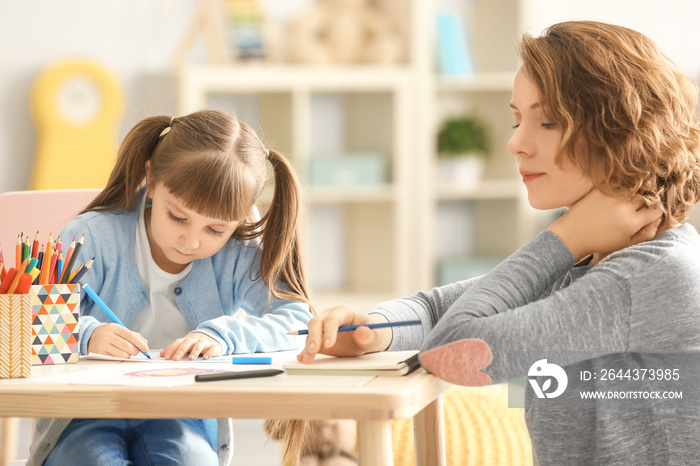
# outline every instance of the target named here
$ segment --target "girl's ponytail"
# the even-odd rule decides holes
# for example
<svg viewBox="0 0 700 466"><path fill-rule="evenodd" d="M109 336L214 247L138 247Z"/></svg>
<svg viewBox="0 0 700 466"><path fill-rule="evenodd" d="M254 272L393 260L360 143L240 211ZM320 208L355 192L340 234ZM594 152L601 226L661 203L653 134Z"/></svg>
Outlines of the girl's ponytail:
<svg viewBox="0 0 700 466"><path fill-rule="evenodd" d="M83 212L95 210L110 211L122 208L129 210L135 208L139 194L138 190L146 176L146 163L151 157L165 129L171 125L171 116L154 116L142 120L133 127L124 138L120 145L115 166L111 173L106 186L86 208Z"/></svg>
<svg viewBox="0 0 700 466"><path fill-rule="evenodd" d="M262 249L261 272L263 280L267 283L274 295L279 298L309 301L309 292L307 287L305 273L301 257L300 232L300 221L302 205L299 183L294 171L287 159L277 152L272 150L268 154L268 159L273 167L275 187L272 202L267 212L261 221L264 226L262 234ZM281 289L278 285L281 281L289 286L289 290Z"/></svg>

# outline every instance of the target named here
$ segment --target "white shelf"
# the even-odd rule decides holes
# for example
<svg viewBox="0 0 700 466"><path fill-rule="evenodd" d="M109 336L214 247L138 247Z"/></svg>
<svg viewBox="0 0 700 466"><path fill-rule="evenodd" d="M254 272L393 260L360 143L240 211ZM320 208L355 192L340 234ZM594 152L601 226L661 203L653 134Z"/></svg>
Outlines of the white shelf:
<svg viewBox="0 0 700 466"><path fill-rule="evenodd" d="M378 203L387 202L393 202L397 200L397 191L391 184L386 186L370 187L342 188L328 188L314 187L309 189L311 203L318 204L346 203L369 202L374 202Z"/></svg>
<svg viewBox="0 0 700 466"><path fill-rule="evenodd" d="M459 76L437 76L435 85L436 91L441 92L511 92L514 78L516 72L495 72L493 73L479 73L471 75Z"/></svg>
<svg viewBox="0 0 700 466"><path fill-rule="evenodd" d="M428 250L417 252L423 256L417 268L423 271L422 281L434 284L439 261L437 250L455 260L467 247L475 257L504 257L509 255L536 235L542 222L527 201L527 192L515 168L515 158L505 149L512 134L512 116L509 105L513 82L519 63L512 38L519 36L521 0L472 0L464 11L472 17L462 19L471 24L469 40L479 72L462 76L436 75L434 69L436 47L421 49L429 56L422 60L422 80L425 106L419 126L427 127L431 139L424 145L426 153L421 176L425 187L416 203L422 203L424 221L416 224L422 242ZM492 149L484 171L485 178L476 186L468 187L449 185L437 178L437 158L435 136L444 119L459 115L476 115L491 127ZM464 225L472 225L464 235L453 235L454 246L450 249L450 242L438 242L447 232ZM432 0L423 25L429 31L434 29L430 23L440 2ZM438 215L442 212L451 212L450 208L464 216L451 223ZM430 43L436 39L425 32L420 38ZM471 222L463 222L467 215L472 217Z"/></svg>
<svg viewBox="0 0 700 466"><path fill-rule="evenodd" d="M339 94L343 115L341 120L344 146L341 151L366 151L384 154L387 160L390 182L379 186L337 187L304 186L303 196L310 213L303 228L307 253L311 250L309 226L316 206L336 205L343 224L342 252L329 255L343 258L342 273L337 274L345 281L340 286L349 292L342 294L336 304L367 295L397 296L412 288L409 284L410 265L409 222L410 209L408 197L410 171L406 154L411 153L412 118L411 107L411 67L407 65L387 66L369 66L194 65L182 67L179 79L179 113L185 114L208 106L214 96L251 96L258 101L259 121L246 121L260 127L272 146L287 156L303 179L307 179L310 156L315 152L312 143L313 100L316 93ZM269 186L261 196L261 206L271 201L272 194Z"/></svg>
<svg viewBox="0 0 700 466"><path fill-rule="evenodd" d="M324 291L313 294L312 298L316 312L320 312L326 309L340 305L345 305L363 311L369 311L378 304L399 297L394 294L382 293L359 293L336 291Z"/></svg>
<svg viewBox="0 0 700 466"><path fill-rule="evenodd" d="M514 180L484 180L476 186L470 186L466 187L457 185L452 185L441 183L436 189L436 197L440 200L479 200L500 199L504 200L511 199L519 199L523 197L526 192L521 182Z"/></svg>
<svg viewBox="0 0 700 466"><path fill-rule="evenodd" d="M227 92L233 89L239 91L247 89L253 92L270 91L287 91L291 89L310 90L317 92L379 91L392 89L409 78L409 69L403 66L332 66L272 65L225 66L221 65L193 65L184 67L181 74L194 86L205 88L210 92Z"/></svg>
<svg viewBox="0 0 700 466"><path fill-rule="evenodd" d="M366 310L382 301L432 287L436 282L436 219L441 202L464 201L475 213L476 256L508 255L534 236L540 223L527 202L526 191L514 167L514 157L505 150L511 134L512 117L508 104L518 62L512 40L518 33L521 0L473 0L472 40L479 73L458 77L435 75L435 12L438 0L380 0L393 16L406 41L406 58L403 64L387 66L236 65L191 65L183 68L179 77L179 113L184 114L203 107L220 96L254 96L259 102L260 122L267 143L289 157L303 179L308 179L307 172L313 150L313 99L322 93L339 94L344 110L344 134L351 138L347 151L368 150L385 155L389 164L388 183L377 187L304 187L304 197L310 209L342 216L344 279L340 292L318 292L314 298L317 309L344 303ZM485 168L485 180L473 188L446 185L435 178L436 151L435 128L447 116L475 112L493 128L493 153ZM306 250L316 247L306 238ZM317 269L333 267L325 262ZM270 202L269 190L262 197Z"/></svg>

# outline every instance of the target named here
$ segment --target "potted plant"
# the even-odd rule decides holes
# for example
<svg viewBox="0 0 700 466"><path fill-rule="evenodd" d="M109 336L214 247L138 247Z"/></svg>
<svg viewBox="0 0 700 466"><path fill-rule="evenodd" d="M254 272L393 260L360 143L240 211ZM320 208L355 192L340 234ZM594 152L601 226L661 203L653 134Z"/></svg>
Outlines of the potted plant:
<svg viewBox="0 0 700 466"><path fill-rule="evenodd" d="M473 116L465 115L450 118L443 122L438 134L437 143L440 173L443 179L465 186L472 186L478 184L483 172L484 163L489 154L491 139L489 127L481 120Z"/></svg>

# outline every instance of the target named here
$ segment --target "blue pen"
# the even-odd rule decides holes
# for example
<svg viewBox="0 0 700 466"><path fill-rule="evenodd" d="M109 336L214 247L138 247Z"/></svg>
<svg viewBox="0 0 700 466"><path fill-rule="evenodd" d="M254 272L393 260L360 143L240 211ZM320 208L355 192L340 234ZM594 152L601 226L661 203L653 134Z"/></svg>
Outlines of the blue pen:
<svg viewBox="0 0 700 466"><path fill-rule="evenodd" d="M112 322L116 323L126 328L126 327L120 320L111 310L90 286L89 284L85 284L81 283L81 285L85 291L91 298L102 310ZM150 359L151 359L150 355L146 352L139 350L143 355Z"/></svg>
<svg viewBox="0 0 700 466"><path fill-rule="evenodd" d="M410 321L405 321L389 322L368 324L350 325L342 326L338 327L338 332L342 332L351 331L355 330L360 327L367 327L371 329L390 327L404 326L411 325L420 325L422 321L418 320L414 320ZM308 335L308 329L299 330L288 332L288 334L293 335Z"/></svg>

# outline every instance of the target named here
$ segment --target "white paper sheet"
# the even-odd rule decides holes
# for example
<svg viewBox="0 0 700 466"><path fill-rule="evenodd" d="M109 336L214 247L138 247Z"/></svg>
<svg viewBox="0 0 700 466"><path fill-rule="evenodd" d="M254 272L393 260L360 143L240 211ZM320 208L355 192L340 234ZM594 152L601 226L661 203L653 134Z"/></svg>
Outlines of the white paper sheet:
<svg viewBox="0 0 700 466"><path fill-rule="evenodd" d="M91 353L79 359L84 360L118 361L129 362L164 363L176 363L191 362L202 363L206 362L231 363L235 357L244 357L263 358L268 357L272 359L272 363L281 363L294 360L299 351L285 351L266 353L260 353L220 356L206 360L201 358L194 360L185 359L178 361L166 359L160 356L161 349L152 349L149 351L150 359L140 353L130 358L122 358L96 353ZM253 367L258 365L252 364L247 364L246 367Z"/></svg>
<svg viewBox="0 0 700 466"><path fill-rule="evenodd" d="M70 384L93 385L120 385L146 387L172 387L197 383L194 379L194 375L216 372L262 370L273 368L281 368L284 362L295 359L298 351L290 351L270 353L257 353L248 356L272 357L272 365L231 364L232 356L223 357L225 361L200 360L188 361L174 361L154 358L161 350L151 350L152 360L135 358L127 360L97 355L83 357L75 367L78 371L42 376L34 375L24 381L32 383ZM375 377L369 376L325 376L280 374L280 376L210 382L201 382L201 384L225 384L251 386L287 386L334 387L363 386Z"/></svg>

